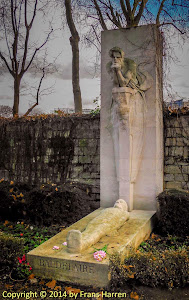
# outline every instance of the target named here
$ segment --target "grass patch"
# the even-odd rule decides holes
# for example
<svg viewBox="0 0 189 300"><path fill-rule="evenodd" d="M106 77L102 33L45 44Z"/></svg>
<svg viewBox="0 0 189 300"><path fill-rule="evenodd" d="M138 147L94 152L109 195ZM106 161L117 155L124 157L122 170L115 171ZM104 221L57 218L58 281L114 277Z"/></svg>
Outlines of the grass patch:
<svg viewBox="0 0 189 300"><path fill-rule="evenodd" d="M8 235L10 234L18 240L22 240L23 241L22 246L22 254L24 254L40 245L56 234L62 229L65 227L55 226L47 227L41 226L39 227L35 226L22 222L10 222L6 220L5 222L1 222L0 225L0 229L3 233Z"/></svg>

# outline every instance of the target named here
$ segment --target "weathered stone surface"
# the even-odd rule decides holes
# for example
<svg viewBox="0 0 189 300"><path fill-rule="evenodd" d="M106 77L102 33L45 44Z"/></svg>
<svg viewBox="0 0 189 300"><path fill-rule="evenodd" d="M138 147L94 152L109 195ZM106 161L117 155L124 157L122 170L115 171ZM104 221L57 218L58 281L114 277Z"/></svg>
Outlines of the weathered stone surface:
<svg viewBox="0 0 189 300"><path fill-rule="evenodd" d="M174 164L174 158L173 157L169 157L167 152L167 157L165 157L164 164L166 165L170 165ZM166 156L166 153L165 154Z"/></svg>
<svg viewBox="0 0 189 300"><path fill-rule="evenodd" d="M174 174L180 174L181 172L181 168L178 166L172 165L168 165L166 166L165 167L165 173Z"/></svg>
<svg viewBox="0 0 189 300"><path fill-rule="evenodd" d="M184 154L183 155L184 159L188 159L189 155L189 151L188 147L184 147Z"/></svg>
<svg viewBox="0 0 189 300"><path fill-rule="evenodd" d="M166 182L166 188L174 188L178 187L179 188L188 189L189 164L188 162L189 152L188 154L189 136L189 129L188 125L189 121L189 115L176 115L174 116L170 116L164 119L165 125L165 155L165 159L164 178ZM174 180L172 180L173 174L174 176Z"/></svg>
<svg viewBox="0 0 189 300"><path fill-rule="evenodd" d="M172 174L165 174L164 179L164 181L174 181L174 175Z"/></svg>
<svg viewBox="0 0 189 300"><path fill-rule="evenodd" d="M165 184L165 188L169 189L173 189L182 188L182 186L181 182L178 182L175 181L171 182L166 182Z"/></svg>
<svg viewBox="0 0 189 300"><path fill-rule="evenodd" d="M0 150L1 154L0 161L0 170L6 170L6 176L2 174L2 178L15 181L33 184L44 183L48 182L57 183L68 180L80 180L87 183L88 178L91 177L96 186L99 181L100 172L99 169L99 158L100 148L99 150L100 139L99 135L100 129L99 116L93 117L85 115L80 117L72 116L64 118L58 116L48 117L45 119L37 119L32 121L26 120L16 120L10 123L8 120L0 126ZM83 167L90 164L93 161L93 168L89 171Z"/></svg>
<svg viewBox="0 0 189 300"><path fill-rule="evenodd" d="M101 82L101 180L101 206L106 207L111 206L116 199L122 198L127 201L130 209L155 209L156 205L156 197L163 189L163 133L162 110L162 85L162 65L161 40L158 32L154 26L148 25L135 28L120 30L112 30L102 32L102 54L101 59L102 63ZM143 64L143 70L153 78L152 83L150 88L145 92L146 108L145 122L143 122L144 111L141 98L136 94L132 99L138 99L133 109L132 121L135 117L137 112L137 117L133 126L129 125L125 131L119 125L119 134L112 133L116 126L111 125L112 107L112 99L116 103L115 98L116 94L127 94L126 100L131 93L132 87L124 87L120 82L120 93L115 88L115 79L112 84L110 74L106 71L110 61L109 51L114 47L119 47L124 51L125 57L129 62L134 61L136 65ZM133 146L134 141L139 141L143 133L139 134L144 128L144 138L141 140L143 145ZM121 118L125 120L122 113L133 105L132 104L127 107L123 106L120 112ZM117 172L117 165L115 157L119 159L119 172ZM137 169L137 179L132 175ZM120 146L115 147L115 139ZM138 139L133 137L138 134ZM120 103L125 102L120 99ZM130 120L131 114L128 115ZM141 146L143 151L141 152Z"/></svg>
<svg viewBox="0 0 189 300"><path fill-rule="evenodd" d="M104 287L108 286L111 276L109 272L109 255L101 262L95 261L93 257L94 247L99 249L108 244L107 250L110 255L113 253L118 252L122 258L129 254L132 249L136 249L143 240L148 237L154 225L156 218L155 212L149 211L132 211L130 214L130 219L119 229L111 234L112 235L102 237L98 243L79 254L69 254L66 249L66 247L61 244L66 241L67 232L73 229L83 231L90 220L99 215L103 208L100 208L63 231L27 254L27 260L31 265L36 276L55 279L62 281L90 286ZM53 246L60 246L60 250L53 250Z"/></svg>
<svg viewBox="0 0 189 300"><path fill-rule="evenodd" d="M175 147L175 150L174 155L177 156L183 156L183 147Z"/></svg>
<svg viewBox="0 0 189 300"><path fill-rule="evenodd" d="M184 146L185 145L184 140L183 138L177 138L176 141L177 146Z"/></svg>
<svg viewBox="0 0 189 300"><path fill-rule="evenodd" d="M175 181L180 182L187 182L188 180L188 175L184 174L175 174L174 178L175 176ZM171 173L170 175L172 175Z"/></svg>
<svg viewBox="0 0 189 300"><path fill-rule="evenodd" d="M183 165L182 168L182 172L186 174L189 174L189 165Z"/></svg>

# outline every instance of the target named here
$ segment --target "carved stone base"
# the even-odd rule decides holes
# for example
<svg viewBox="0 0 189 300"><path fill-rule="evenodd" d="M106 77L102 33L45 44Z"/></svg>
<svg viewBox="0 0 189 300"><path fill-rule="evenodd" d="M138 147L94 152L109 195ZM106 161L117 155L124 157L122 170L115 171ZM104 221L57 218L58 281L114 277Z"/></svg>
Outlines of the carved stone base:
<svg viewBox="0 0 189 300"><path fill-rule="evenodd" d="M67 247L61 244L66 241L66 237L69 231L73 229L83 231L87 224L94 218L99 215L103 208L100 208L71 226L56 235L44 243L27 254L27 260L32 267L34 274L41 277L58 280L66 282L89 286L104 287L108 286L112 275L109 272L109 255L101 262L96 261L93 256L94 248L100 249L108 244L107 253L111 254L116 251L122 258L135 248L138 247L141 242L150 235L152 229L155 221L155 211L132 211L130 214L130 218L119 230L112 232L112 234L108 236L104 236L98 243L79 254L72 254L67 252ZM53 250L53 246L60 246L60 250Z"/></svg>

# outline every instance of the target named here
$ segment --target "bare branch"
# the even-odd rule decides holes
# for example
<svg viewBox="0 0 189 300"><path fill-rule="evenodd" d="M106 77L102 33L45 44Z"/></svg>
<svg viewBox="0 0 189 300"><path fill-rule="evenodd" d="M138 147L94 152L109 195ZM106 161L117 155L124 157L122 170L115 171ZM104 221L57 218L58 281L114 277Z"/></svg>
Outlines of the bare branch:
<svg viewBox="0 0 189 300"><path fill-rule="evenodd" d="M40 47L36 48L29 63L28 62L28 66L24 69L22 70L24 71L21 71L22 76L24 72L25 73L29 68L32 63L34 58L36 54L48 41L50 36L53 31L53 29L51 29L51 30L48 34L48 35L45 41Z"/></svg>
<svg viewBox="0 0 189 300"><path fill-rule="evenodd" d="M137 7L140 1L141 0L134 0L133 7L132 11L133 15L135 14Z"/></svg>
<svg viewBox="0 0 189 300"><path fill-rule="evenodd" d="M95 6L95 8L97 12L98 18L99 16L99 21L103 30L107 30L107 27L104 20L101 10L97 2L97 0L92 0Z"/></svg>
<svg viewBox="0 0 189 300"><path fill-rule="evenodd" d="M44 66L42 70L43 72L43 73L38 86L36 98L36 103L31 107L30 107L24 115L25 118L39 103L39 94L43 79L44 79L45 75L45 68Z"/></svg>
<svg viewBox="0 0 189 300"><path fill-rule="evenodd" d="M95 46L99 53L101 53L101 51L95 43L96 42L94 42L87 37L86 36L86 40L90 43Z"/></svg>
<svg viewBox="0 0 189 300"><path fill-rule="evenodd" d="M138 14L134 17L134 24L135 26L138 25L143 13L145 7L148 0L142 0L142 2L141 2Z"/></svg>
<svg viewBox="0 0 189 300"><path fill-rule="evenodd" d="M160 22L159 18L163 8L164 4L164 2L167 0L162 0L161 4L160 4L158 12L156 18L156 24L159 25L160 23Z"/></svg>
<svg viewBox="0 0 189 300"><path fill-rule="evenodd" d="M21 12L22 8L23 0L20 2L19 12L19 16L18 27L18 31L19 33L21 19Z"/></svg>
<svg viewBox="0 0 189 300"><path fill-rule="evenodd" d="M11 0L11 15L12 27L15 34L16 31L14 19L14 9L13 0Z"/></svg>
<svg viewBox="0 0 189 300"><path fill-rule="evenodd" d="M41 77L37 91L36 102L38 106L39 100L39 94L42 82L45 76L45 68L44 66L42 70L43 72L42 77Z"/></svg>
<svg viewBox="0 0 189 300"><path fill-rule="evenodd" d="M31 28L36 15L37 6L38 2L38 0L35 0L34 10L32 19L29 25L30 29Z"/></svg>
<svg viewBox="0 0 189 300"><path fill-rule="evenodd" d="M3 11L3 23L5 35L6 43L8 49L9 55L10 60L12 60L11 53L8 41L7 35L7 31L5 23L5 16ZM4 12L4 7L3 10Z"/></svg>
<svg viewBox="0 0 189 300"><path fill-rule="evenodd" d="M101 42L94 27L94 25L91 25L94 33L95 33L95 36L99 44L101 44Z"/></svg>
<svg viewBox="0 0 189 300"><path fill-rule="evenodd" d="M166 23L162 23L159 25L157 26L159 27L167 25L171 25L182 34L182 35L186 33L186 32L179 29L174 23L170 22L164 22Z"/></svg>
<svg viewBox="0 0 189 300"><path fill-rule="evenodd" d="M28 116L31 111L39 104L37 103L35 103L32 107L31 106L23 116L24 117Z"/></svg>
<svg viewBox="0 0 189 300"><path fill-rule="evenodd" d="M122 27L119 21L119 18L116 18L115 13L114 15L114 10L111 4L110 0L109 1L109 3L110 7L109 7L111 14L112 18L112 22L119 28L123 28Z"/></svg>
<svg viewBox="0 0 189 300"><path fill-rule="evenodd" d="M125 0L120 0L120 3L122 11L126 19L127 23L129 22L129 18L128 11L127 12L126 7L124 1Z"/></svg>
<svg viewBox="0 0 189 300"><path fill-rule="evenodd" d="M24 14L25 18L25 27L28 28L27 17L27 0L25 0L25 16Z"/></svg>
<svg viewBox="0 0 189 300"><path fill-rule="evenodd" d="M130 0L125 0L128 13L130 17L132 16L132 12L130 4Z"/></svg>
<svg viewBox="0 0 189 300"><path fill-rule="evenodd" d="M0 56L1 58L4 62L7 68L12 76L15 77L14 74L14 73L11 69L6 59L1 52L0 50Z"/></svg>

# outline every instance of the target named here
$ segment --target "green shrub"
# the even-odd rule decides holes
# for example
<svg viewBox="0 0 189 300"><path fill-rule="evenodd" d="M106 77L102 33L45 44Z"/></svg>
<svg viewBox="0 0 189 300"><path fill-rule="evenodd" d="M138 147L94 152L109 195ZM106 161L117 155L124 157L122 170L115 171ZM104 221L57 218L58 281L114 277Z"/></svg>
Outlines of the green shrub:
<svg viewBox="0 0 189 300"><path fill-rule="evenodd" d="M147 252L149 253L142 253L138 251L129 258L125 260L125 264L121 264L118 256L112 256L111 261L111 272L112 278L111 280L113 285L122 284L140 283L141 284L153 287L162 286L170 288L177 287L183 287L189 284L189 250L185 249L180 249L176 251L174 250L168 250L158 253Z"/></svg>
<svg viewBox="0 0 189 300"><path fill-rule="evenodd" d="M182 191L178 190L165 190L165 191L158 195L158 212L159 226L161 229L163 233L167 233L176 235L185 236L189 235L189 221L188 223L189 217L189 193L187 192Z"/></svg>
<svg viewBox="0 0 189 300"><path fill-rule="evenodd" d="M16 262L17 257L21 254L24 246L24 240L21 238L14 237L13 235L7 234L0 232L0 265L2 266L6 265L13 266Z"/></svg>

